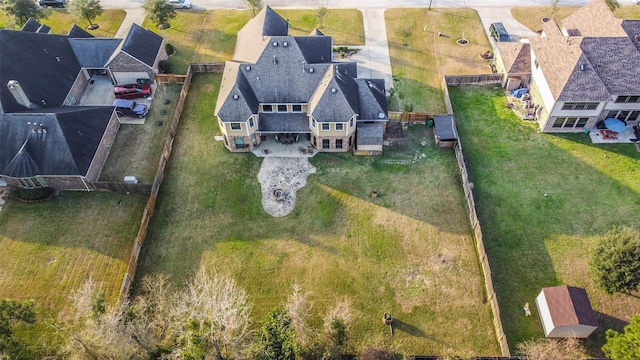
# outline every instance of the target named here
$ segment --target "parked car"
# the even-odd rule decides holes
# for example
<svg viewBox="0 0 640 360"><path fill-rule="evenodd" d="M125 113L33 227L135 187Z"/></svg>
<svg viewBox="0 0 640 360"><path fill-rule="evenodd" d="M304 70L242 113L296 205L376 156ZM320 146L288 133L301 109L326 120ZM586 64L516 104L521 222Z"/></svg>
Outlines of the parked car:
<svg viewBox="0 0 640 360"><path fill-rule="evenodd" d="M489 30L491 35L497 43L498 42L509 42L510 40L510 36L507 31L503 24L500 22L496 22L491 24Z"/></svg>
<svg viewBox="0 0 640 360"><path fill-rule="evenodd" d="M118 85L114 89L114 94L117 99L129 99L142 97L146 97L151 95L151 88L149 84L140 84L135 83L131 84Z"/></svg>
<svg viewBox="0 0 640 360"><path fill-rule="evenodd" d="M167 0L167 4L175 8L188 9L190 9L192 6L190 0Z"/></svg>
<svg viewBox="0 0 640 360"><path fill-rule="evenodd" d="M127 115L132 116L136 116L139 118L143 118L147 115L149 110L147 105L143 104L139 104L132 100L124 99L116 99L113 104L114 107L116 107L116 114L120 117Z"/></svg>
<svg viewBox="0 0 640 360"><path fill-rule="evenodd" d="M65 7L66 1L67 0L39 0L39 5L42 7Z"/></svg>

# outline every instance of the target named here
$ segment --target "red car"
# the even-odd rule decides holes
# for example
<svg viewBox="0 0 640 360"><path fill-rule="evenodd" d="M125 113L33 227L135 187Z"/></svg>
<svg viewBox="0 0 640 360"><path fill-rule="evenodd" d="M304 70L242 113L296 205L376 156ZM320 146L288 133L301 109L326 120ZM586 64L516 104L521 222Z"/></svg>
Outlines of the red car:
<svg viewBox="0 0 640 360"><path fill-rule="evenodd" d="M114 94L117 99L129 99L142 97L146 97L151 95L151 88L149 84L125 84L123 85L119 85L114 88Z"/></svg>

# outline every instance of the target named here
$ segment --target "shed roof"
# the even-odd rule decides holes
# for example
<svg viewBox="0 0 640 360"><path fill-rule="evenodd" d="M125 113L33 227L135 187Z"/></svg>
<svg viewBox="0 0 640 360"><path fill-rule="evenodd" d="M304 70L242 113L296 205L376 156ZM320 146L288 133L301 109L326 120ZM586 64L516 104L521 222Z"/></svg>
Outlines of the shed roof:
<svg viewBox="0 0 640 360"><path fill-rule="evenodd" d="M458 135L455 127L455 123L453 115L434 115L434 120L435 136L440 140L458 140Z"/></svg>
<svg viewBox="0 0 640 360"><path fill-rule="evenodd" d="M548 306L551 317L555 326L583 325L598 326L596 319L585 289L569 286L544 287L542 290Z"/></svg>
<svg viewBox="0 0 640 360"><path fill-rule="evenodd" d="M383 123L379 122L367 123L358 122L356 125L356 142L358 146L369 145L378 145L382 146L384 144L383 135Z"/></svg>

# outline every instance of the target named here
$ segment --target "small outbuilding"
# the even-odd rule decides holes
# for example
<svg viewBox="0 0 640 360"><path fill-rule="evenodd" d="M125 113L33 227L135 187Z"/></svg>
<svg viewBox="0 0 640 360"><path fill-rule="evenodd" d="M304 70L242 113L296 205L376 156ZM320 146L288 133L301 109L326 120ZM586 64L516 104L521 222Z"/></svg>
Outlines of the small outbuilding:
<svg viewBox="0 0 640 360"><path fill-rule="evenodd" d="M568 337L587 338L597 327L597 321L586 292L585 289L569 286L544 287L536 299L536 303L543 328L546 337Z"/></svg>
<svg viewBox="0 0 640 360"><path fill-rule="evenodd" d="M434 115L434 135L437 148L438 147L449 147L454 148L458 141L458 136L453 115Z"/></svg>

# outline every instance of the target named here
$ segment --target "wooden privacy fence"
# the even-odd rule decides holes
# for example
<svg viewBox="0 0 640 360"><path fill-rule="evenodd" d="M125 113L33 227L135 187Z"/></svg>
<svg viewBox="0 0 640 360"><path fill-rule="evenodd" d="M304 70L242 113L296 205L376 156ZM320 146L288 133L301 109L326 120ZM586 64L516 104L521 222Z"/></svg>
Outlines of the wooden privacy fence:
<svg viewBox="0 0 640 360"><path fill-rule="evenodd" d="M473 183L470 181L460 141L458 141L454 148L456 157L462 180L462 184L469 211L469 217L475 238L476 250L483 272L486 292L493 314L493 323L496 334L501 350L503 356L511 357L508 343L502 326L499 307L492 279L490 267L483 240L483 236L480 223L477 215L473 191ZM499 83L502 79L501 74L492 74L490 75L460 76L445 76L443 80L443 88L445 104L449 113L453 114L448 88L449 85L470 84L479 84L483 85L495 83ZM450 79L454 83L448 83ZM478 81L473 82L474 78Z"/></svg>
<svg viewBox="0 0 640 360"><path fill-rule="evenodd" d="M388 112L388 116L389 120L393 121L410 122L427 122L428 120L434 118L432 114L421 112Z"/></svg>
<svg viewBox="0 0 640 360"><path fill-rule="evenodd" d="M147 234L149 222L154 212L156 201L160 186L163 180L166 164L170 157L173 143L176 134L186 98L189 90L192 77L194 73L209 72L214 72L221 73L224 69L224 63L215 63L213 64L191 64L186 75L160 74L163 75L173 75L172 79L179 83L183 84L181 89L176 107L173 113L168 131L154 180L150 187L151 192L143 213L140 226L132 248L130 260L120 288L119 298L120 304L128 298L129 290L135 276L139 254ZM162 83L165 80L157 80ZM174 81L169 79L167 82Z"/></svg>

